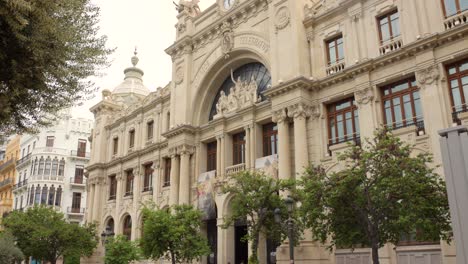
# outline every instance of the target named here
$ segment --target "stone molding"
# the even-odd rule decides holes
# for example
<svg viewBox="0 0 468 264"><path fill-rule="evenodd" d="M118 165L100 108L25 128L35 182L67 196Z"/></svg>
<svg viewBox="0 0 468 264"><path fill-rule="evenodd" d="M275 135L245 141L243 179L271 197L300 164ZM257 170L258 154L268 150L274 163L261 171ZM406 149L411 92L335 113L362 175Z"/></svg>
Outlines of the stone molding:
<svg viewBox="0 0 468 264"><path fill-rule="evenodd" d="M437 81L438 80L440 76L440 72L438 66L435 64L433 64L416 72L416 78L419 85L420 86L424 88L426 85L430 85Z"/></svg>
<svg viewBox="0 0 468 264"><path fill-rule="evenodd" d="M371 102L374 98L374 94L372 88L371 86L367 87L357 90L354 92L356 101L358 105L365 105Z"/></svg>
<svg viewBox="0 0 468 264"><path fill-rule="evenodd" d="M296 119L303 118L301 119L306 119L311 116L311 108L310 106L303 103L297 103L299 104L292 105L287 107L287 113L289 117Z"/></svg>
<svg viewBox="0 0 468 264"><path fill-rule="evenodd" d="M283 109L276 110L272 112L272 121L275 123L280 123L284 122L287 118L288 117L286 108L281 108Z"/></svg>

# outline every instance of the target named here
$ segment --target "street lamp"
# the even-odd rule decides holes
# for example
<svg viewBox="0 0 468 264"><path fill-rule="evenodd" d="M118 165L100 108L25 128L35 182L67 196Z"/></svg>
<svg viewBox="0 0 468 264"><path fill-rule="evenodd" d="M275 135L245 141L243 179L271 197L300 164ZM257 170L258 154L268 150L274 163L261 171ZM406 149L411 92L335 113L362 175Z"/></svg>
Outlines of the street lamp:
<svg viewBox="0 0 468 264"><path fill-rule="evenodd" d="M290 257L290 264L294 264L294 239L293 235L294 227L294 221L292 217L291 218L294 207L294 200L289 196L285 198L285 202L288 213L288 218L286 221L286 223L282 223L281 218L281 210L278 208L275 209L274 214L275 222L279 224L285 224L287 228L288 232L289 245Z"/></svg>
<svg viewBox="0 0 468 264"><path fill-rule="evenodd" d="M112 229L111 226L107 226L105 230L101 233L101 242L104 247L112 237L114 237L115 234Z"/></svg>

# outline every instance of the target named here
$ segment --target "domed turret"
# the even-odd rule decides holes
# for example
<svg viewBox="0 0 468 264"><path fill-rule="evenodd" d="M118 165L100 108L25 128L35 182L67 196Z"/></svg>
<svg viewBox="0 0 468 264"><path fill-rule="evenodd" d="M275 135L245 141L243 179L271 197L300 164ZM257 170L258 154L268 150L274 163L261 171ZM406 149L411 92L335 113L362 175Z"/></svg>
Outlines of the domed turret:
<svg viewBox="0 0 468 264"><path fill-rule="evenodd" d="M126 102L125 97L131 97L136 96L140 98L143 98L148 95L150 91L143 83L142 76L143 78L144 72L139 68L135 66L139 63L139 59L137 56L137 52L135 49L134 55L131 59L132 67L126 68L124 71L125 76L124 80L121 84L114 88L112 95L115 97L121 97Z"/></svg>

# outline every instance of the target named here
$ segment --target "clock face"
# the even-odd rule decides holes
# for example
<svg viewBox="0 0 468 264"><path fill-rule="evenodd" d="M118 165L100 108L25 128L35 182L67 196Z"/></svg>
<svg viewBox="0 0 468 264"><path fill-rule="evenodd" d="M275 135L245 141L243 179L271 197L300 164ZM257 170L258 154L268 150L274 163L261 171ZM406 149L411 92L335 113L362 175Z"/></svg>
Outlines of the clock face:
<svg viewBox="0 0 468 264"><path fill-rule="evenodd" d="M224 4L224 8L226 9L230 9L235 1L236 0L223 0Z"/></svg>

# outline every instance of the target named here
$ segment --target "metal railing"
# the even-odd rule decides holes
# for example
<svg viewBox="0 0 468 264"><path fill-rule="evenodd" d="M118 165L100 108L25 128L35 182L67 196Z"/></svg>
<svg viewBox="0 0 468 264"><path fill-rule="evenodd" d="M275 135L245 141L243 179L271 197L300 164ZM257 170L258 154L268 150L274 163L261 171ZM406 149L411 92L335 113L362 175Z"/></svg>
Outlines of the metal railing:
<svg viewBox="0 0 468 264"><path fill-rule="evenodd" d="M9 177L8 179L6 179L0 182L0 187L2 187L12 183L12 181Z"/></svg>
<svg viewBox="0 0 468 264"><path fill-rule="evenodd" d="M13 189L15 190L25 186L27 185L28 179L24 179L23 181L19 182L18 183L14 185Z"/></svg>
<svg viewBox="0 0 468 264"><path fill-rule="evenodd" d="M461 119L459 117L460 114L468 112L468 107L466 106L463 107L464 109L456 111L452 113L452 118L453 122L457 124L457 125L461 125Z"/></svg>
<svg viewBox="0 0 468 264"><path fill-rule="evenodd" d="M73 184L84 184L86 183L84 177L73 177L71 178L70 179L70 183Z"/></svg>
<svg viewBox="0 0 468 264"><path fill-rule="evenodd" d="M67 213L76 214L84 214L85 210L85 208L78 208L72 207L68 207L67 209Z"/></svg>
<svg viewBox="0 0 468 264"><path fill-rule="evenodd" d="M403 121L396 123L389 124L386 126L393 130L397 130L403 128L414 126L416 127L416 131L415 131L419 136L419 133L422 131L425 135L425 129L424 120L417 120L416 122L413 120L403 120Z"/></svg>
<svg viewBox="0 0 468 264"><path fill-rule="evenodd" d="M17 161L16 167L17 166L19 166L28 161L31 157L31 153L28 154L24 157Z"/></svg>
<svg viewBox="0 0 468 264"><path fill-rule="evenodd" d="M332 156L332 152L330 149L332 146L347 142L354 142L354 144L359 146L361 145L361 141L360 134L358 133L353 133L355 134L346 135L343 137L333 138L335 139L330 140L327 146L327 149L329 156Z"/></svg>
<svg viewBox="0 0 468 264"><path fill-rule="evenodd" d="M151 192L151 194L153 190L152 186L144 186L143 189L142 193L143 192Z"/></svg>
<svg viewBox="0 0 468 264"><path fill-rule="evenodd" d="M71 156L73 157L89 159L90 158L90 154L89 152L74 150L71 151Z"/></svg>
<svg viewBox="0 0 468 264"><path fill-rule="evenodd" d="M10 159L1 165L0 166L0 171L4 169L6 167L10 165L16 161L14 159Z"/></svg>

